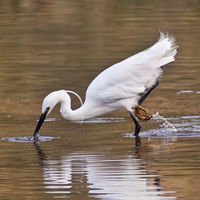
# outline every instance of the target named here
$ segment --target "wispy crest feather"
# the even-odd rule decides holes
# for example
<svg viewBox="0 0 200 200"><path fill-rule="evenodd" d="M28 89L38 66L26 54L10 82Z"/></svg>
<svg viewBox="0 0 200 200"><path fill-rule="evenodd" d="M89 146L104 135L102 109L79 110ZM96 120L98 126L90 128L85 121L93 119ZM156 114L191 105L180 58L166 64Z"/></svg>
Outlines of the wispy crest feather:
<svg viewBox="0 0 200 200"><path fill-rule="evenodd" d="M82 107L83 103L83 102L81 98L76 92L69 90L64 90L68 93L70 93L75 95L79 100L81 104ZM82 112L82 116L81 125L83 123L84 119L84 115Z"/></svg>

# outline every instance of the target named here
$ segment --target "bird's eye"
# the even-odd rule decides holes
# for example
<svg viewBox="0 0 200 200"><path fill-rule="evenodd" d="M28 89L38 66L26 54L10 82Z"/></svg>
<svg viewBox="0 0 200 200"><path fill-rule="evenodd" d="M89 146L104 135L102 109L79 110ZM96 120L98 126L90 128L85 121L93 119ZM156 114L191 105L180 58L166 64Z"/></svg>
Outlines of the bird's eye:
<svg viewBox="0 0 200 200"><path fill-rule="evenodd" d="M46 110L47 113L50 109L50 107L47 107Z"/></svg>

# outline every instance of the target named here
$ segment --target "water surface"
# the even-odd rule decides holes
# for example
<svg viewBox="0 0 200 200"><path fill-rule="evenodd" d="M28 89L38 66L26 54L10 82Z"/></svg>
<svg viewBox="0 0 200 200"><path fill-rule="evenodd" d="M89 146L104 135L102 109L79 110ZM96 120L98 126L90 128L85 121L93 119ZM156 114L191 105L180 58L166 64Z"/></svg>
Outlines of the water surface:
<svg viewBox="0 0 200 200"><path fill-rule="evenodd" d="M1 9L0 18L0 137L4 139L0 141L0 199L10 200L15 199L85 199L125 200L168 199L195 200L199 198L200 180L200 117L199 113L200 109L199 99L200 95L199 67L200 59L199 38L200 24L200 5L198 0L158 1L121 1L117 0L103 1L52 1L48 0L40 1L21 1L1 0L0 5ZM61 89L67 89L75 91L84 99L85 90L96 75L107 67L152 45L159 36L158 30L169 31L175 35L179 47L176 61L166 66L159 86L144 103L151 113L160 115L169 122L157 119L153 119L147 122L142 122L141 146L135 146L135 139L132 135L134 126L127 112L121 111L113 113L80 123L68 122L60 116L58 106L44 124L40 132L44 140L36 144L31 141L24 141L32 135L41 111L41 104L44 97L51 91ZM79 106L79 101L72 97L73 109Z"/></svg>

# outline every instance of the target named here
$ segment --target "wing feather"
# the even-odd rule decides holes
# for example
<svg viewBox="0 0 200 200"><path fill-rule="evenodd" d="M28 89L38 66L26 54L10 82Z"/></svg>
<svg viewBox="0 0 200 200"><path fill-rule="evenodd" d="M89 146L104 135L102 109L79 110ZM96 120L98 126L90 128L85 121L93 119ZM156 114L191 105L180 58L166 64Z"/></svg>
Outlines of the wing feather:
<svg viewBox="0 0 200 200"><path fill-rule="evenodd" d="M101 73L92 81L87 90L86 95L86 99L96 99L100 100L104 102L111 102L117 99L124 99L133 97L138 95L143 92L148 88L152 87L153 85L160 76L162 72L160 67L168 63L173 61L175 56L177 47L175 44L175 39L167 34L161 33L160 38L157 43L156 43L151 47L118 63L113 65L105 70Z"/></svg>

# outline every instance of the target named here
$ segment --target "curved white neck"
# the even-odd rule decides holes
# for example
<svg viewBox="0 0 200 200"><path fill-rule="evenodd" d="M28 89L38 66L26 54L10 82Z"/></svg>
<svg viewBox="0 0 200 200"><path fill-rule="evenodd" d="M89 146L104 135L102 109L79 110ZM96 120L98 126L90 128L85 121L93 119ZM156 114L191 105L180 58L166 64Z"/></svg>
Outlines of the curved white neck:
<svg viewBox="0 0 200 200"><path fill-rule="evenodd" d="M85 101L83 105L77 109L73 110L71 108L71 99L68 93L65 90L65 93L61 95L59 95L59 99L58 103L62 104L61 105L60 110L61 115L66 119L76 121L83 121L83 120L92 118L97 116L101 114L103 114L99 112L97 105L96 107L92 102ZM77 93L76 95L78 96Z"/></svg>
<svg viewBox="0 0 200 200"><path fill-rule="evenodd" d="M76 121L82 120L81 121L85 119L84 116L84 105L83 105L79 108L75 110L72 110L71 107L71 103L70 105L67 103L61 103L60 112L62 116L66 119Z"/></svg>
<svg viewBox="0 0 200 200"><path fill-rule="evenodd" d="M50 93L47 97L46 97L43 103L44 105L48 105L51 104L51 111L55 106L56 104L60 103L61 107L60 108L60 112L62 116L66 119L76 121L84 121L82 120L93 118L99 115L104 114L111 111L113 110L108 107L104 107L97 105L92 100L88 101L87 98L83 105L79 108L75 110L72 110L71 107L71 99L68 93L66 92L70 92L75 94L80 98L77 94L71 91L61 90Z"/></svg>
<svg viewBox="0 0 200 200"><path fill-rule="evenodd" d="M58 102L56 103L60 103L61 107L60 108L60 112L62 116L66 119L71 120L83 120L84 118L84 106L85 108L84 104L79 108L75 110L72 110L71 107L71 99L68 93L65 90L65 92L60 94L58 97Z"/></svg>

